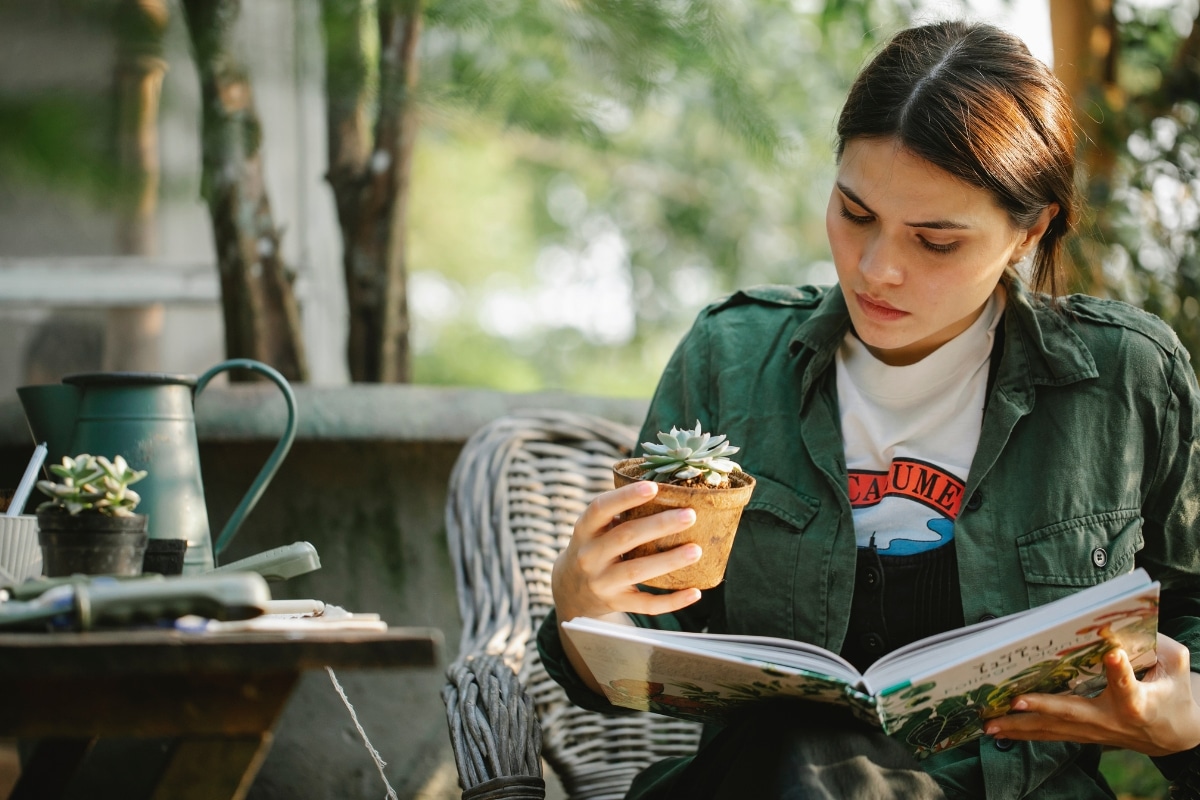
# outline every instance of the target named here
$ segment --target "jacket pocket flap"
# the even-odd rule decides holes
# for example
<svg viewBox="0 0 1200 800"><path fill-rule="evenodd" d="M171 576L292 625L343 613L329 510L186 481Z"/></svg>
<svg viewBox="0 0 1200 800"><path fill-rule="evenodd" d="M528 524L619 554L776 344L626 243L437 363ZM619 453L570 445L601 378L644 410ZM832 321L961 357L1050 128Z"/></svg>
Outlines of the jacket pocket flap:
<svg viewBox="0 0 1200 800"><path fill-rule="evenodd" d="M819 500L800 493L777 481L754 474L756 482L753 493L746 507L747 512L762 511L770 514L799 530L805 528L819 510Z"/></svg>
<svg viewBox="0 0 1200 800"><path fill-rule="evenodd" d="M1068 520L1024 534L1016 540L1026 582L1051 585L1080 587L1094 585L1132 569L1135 554L1143 547L1142 520L1137 510L1120 510Z"/></svg>

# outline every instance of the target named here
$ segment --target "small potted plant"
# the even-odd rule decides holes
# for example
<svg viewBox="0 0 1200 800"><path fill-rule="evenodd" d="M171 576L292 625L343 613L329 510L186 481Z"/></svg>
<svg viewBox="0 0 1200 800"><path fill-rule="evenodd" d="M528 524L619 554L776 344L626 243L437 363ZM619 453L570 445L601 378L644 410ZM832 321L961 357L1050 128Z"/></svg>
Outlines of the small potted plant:
<svg viewBox="0 0 1200 800"><path fill-rule="evenodd" d="M132 469L120 454L111 460L105 457L82 454L73 457L65 456L60 464L48 467L59 481L41 480L36 487L50 498L36 508L44 573L48 577L82 574L140 575L148 538L147 517L134 511L141 497L129 486L146 477L147 471Z"/></svg>
<svg viewBox="0 0 1200 800"><path fill-rule="evenodd" d="M654 500L626 512L624 518L637 518L671 508L693 508L697 521L688 530L639 546L625 555L630 558L666 551L689 542L699 543L704 553L697 563L645 582L649 586L666 589L711 588L721 583L742 511L753 491L755 480L727 457L740 450L727 441L726 436L704 433L698 420L693 430L683 430L673 427L669 433L658 432L659 443L643 442L644 457L621 460L613 466L614 482L619 487L637 480L653 480L662 484Z"/></svg>

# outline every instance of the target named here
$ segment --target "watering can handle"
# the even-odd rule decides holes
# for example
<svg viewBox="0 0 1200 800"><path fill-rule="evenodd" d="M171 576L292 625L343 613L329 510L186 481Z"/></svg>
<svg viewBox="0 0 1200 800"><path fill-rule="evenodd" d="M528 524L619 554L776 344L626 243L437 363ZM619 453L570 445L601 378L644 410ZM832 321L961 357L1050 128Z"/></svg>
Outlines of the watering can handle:
<svg viewBox="0 0 1200 800"><path fill-rule="evenodd" d="M292 445L296 434L296 400L292 389L286 378L273 368L263 363L249 359L230 359L214 366L198 378L194 391L197 396L216 374L231 369L246 369L263 374L275 383L283 393L287 408L287 419L284 433L247 492L227 522L213 546L214 556L218 556L228 545L242 522L255 506Z"/></svg>

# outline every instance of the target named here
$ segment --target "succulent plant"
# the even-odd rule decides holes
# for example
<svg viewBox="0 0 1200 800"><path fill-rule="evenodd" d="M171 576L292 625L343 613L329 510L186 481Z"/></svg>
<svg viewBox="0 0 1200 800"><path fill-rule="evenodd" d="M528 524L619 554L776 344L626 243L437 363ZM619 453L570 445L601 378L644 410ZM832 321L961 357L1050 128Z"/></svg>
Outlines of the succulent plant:
<svg viewBox="0 0 1200 800"><path fill-rule="evenodd" d="M64 456L60 465L50 465L49 470L63 480L59 482L39 480L36 487L51 498L37 507L38 512L59 508L74 516L87 510L115 517L134 516L134 509L140 501L140 495L127 486L146 477L147 471L131 469L124 458L118 454L112 461L103 456L96 457L89 454L81 454L74 457Z"/></svg>
<svg viewBox="0 0 1200 800"><path fill-rule="evenodd" d="M696 478L703 478L703 482L711 486L718 486L726 482L731 472L740 471L740 466L726 457L738 452L739 448L728 443L725 435L712 436L701 431L701 423L697 421L694 430L681 430L673 426L669 433L658 432L659 443L645 442L642 447L646 455L641 467L644 471L643 478L667 483L683 483Z"/></svg>

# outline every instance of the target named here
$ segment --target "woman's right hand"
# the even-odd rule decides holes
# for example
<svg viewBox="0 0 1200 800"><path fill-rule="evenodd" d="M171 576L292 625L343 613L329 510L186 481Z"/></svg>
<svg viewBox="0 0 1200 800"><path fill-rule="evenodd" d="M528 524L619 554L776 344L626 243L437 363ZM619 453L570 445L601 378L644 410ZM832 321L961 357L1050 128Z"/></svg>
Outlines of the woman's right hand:
<svg viewBox="0 0 1200 800"><path fill-rule="evenodd" d="M685 544L665 552L624 560L623 555L639 545L686 529L696 522L693 509L675 509L617 523L615 519L621 513L645 503L657 495L658 485L652 481L638 480L620 488L600 494L592 501L576 523L571 541L556 560L552 575L552 589L564 653L582 680L596 693L603 695L603 691L561 626L563 622L579 616L602 617L618 612L654 615L675 611L700 600L701 592L696 587L664 594L655 594L639 591L637 584L695 562L701 557L701 547L693 543Z"/></svg>
<svg viewBox="0 0 1200 800"><path fill-rule="evenodd" d="M592 501L576 523L571 541L556 561L552 575L552 589L559 620L564 622L577 616L600 617L616 612L654 615L676 611L701 599L700 589L692 588L664 594L655 594L639 591L638 584L693 563L701 557L701 546L690 542L665 552L626 560L622 556L637 546L686 529L696 522L693 509L673 509L616 524L615 518L623 512L646 503L657 494L658 486L654 481L638 480L617 489L600 494Z"/></svg>

